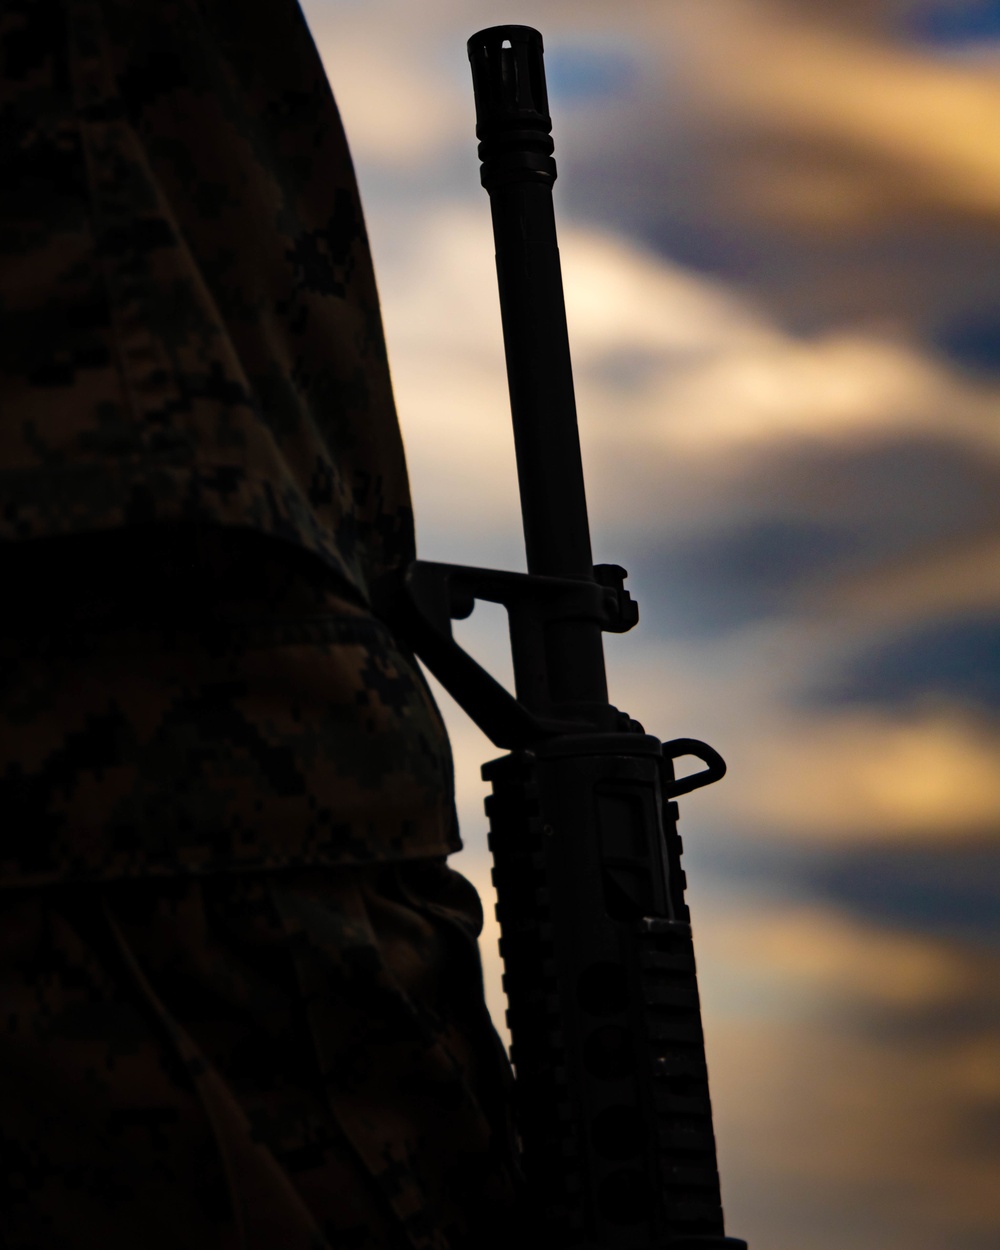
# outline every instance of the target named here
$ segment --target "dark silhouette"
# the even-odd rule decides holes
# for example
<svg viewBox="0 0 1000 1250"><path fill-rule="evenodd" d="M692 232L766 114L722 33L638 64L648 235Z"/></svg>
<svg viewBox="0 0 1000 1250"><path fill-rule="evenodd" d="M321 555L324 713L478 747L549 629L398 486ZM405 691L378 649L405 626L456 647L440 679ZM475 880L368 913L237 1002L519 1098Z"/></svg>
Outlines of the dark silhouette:
<svg viewBox="0 0 1000 1250"><path fill-rule="evenodd" d="M380 584L385 611L446 688L495 743L512 751L483 768L494 794L487 799L516 1081L516 1118L540 1245L608 1250L746 1250L746 1242L725 1238L695 966L674 798L722 777L726 766L713 749L691 738L662 743L608 702L601 633L628 631L639 619L618 565L593 566L551 191L556 175L539 32L521 25L483 29L469 40L484 186L490 194L528 571L527 575L421 562ZM517 698L507 692L453 642L450 621L469 615L477 598L504 604L509 614ZM676 781L673 762L692 755L707 765L700 773Z"/></svg>

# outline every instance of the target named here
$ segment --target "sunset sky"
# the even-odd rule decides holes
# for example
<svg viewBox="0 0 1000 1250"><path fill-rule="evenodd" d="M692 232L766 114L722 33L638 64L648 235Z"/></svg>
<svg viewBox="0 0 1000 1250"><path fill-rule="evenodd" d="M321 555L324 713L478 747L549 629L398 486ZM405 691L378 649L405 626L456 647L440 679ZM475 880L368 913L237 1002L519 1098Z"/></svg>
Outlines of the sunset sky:
<svg viewBox="0 0 1000 1250"><path fill-rule="evenodd" d="M728 759L726 780L681 802L728 1229L763 1250L997 1250L1000 1225L1000 3L835 0L507 0L304 0L345 123L369 226L423 559L524 569L487 194L480 188L466 38L485 25L528 23L543 32L559 174L555 197L596 560L626 565L641 625L607 644L612 701L662 737L703 737ZM489 917L482 944L490 1007L506 1039L479 765L499 753L441 692L454 749L465 851L451 862L478 885ZM509 672L503 614L479 608L458 635L499 676Z"/></svg>

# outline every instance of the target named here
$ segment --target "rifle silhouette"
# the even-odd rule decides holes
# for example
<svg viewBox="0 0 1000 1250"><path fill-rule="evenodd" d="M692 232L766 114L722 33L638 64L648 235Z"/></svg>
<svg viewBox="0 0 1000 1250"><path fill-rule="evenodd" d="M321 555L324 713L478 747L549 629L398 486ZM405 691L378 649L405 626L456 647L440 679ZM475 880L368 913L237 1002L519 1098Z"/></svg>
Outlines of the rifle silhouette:
<svg viewBox="0 0 1000 1250"><path fill-rule="evenodd" d="M601 632L626 632L639 620L621 566L593 565L552 196L556 175L540 33L524 25L482 29L468 41L475 96L482 182L490 197L528 574L416 561L383 596L385 616L492 743L511 752L482 768L494 791L486 800L515 1075L515 1116L541 1244L561 1250L744 1250L747 1243L725 1236L694 955L677 823L676 797L723 777L726 765L710 746L686 737L663 743L609 703ZM456 644L450 623L470 615L477 599L503 604L508 614L517 695L512 696ZM696 756L706 768L677 781L672 764L682 756Z"/></svg>

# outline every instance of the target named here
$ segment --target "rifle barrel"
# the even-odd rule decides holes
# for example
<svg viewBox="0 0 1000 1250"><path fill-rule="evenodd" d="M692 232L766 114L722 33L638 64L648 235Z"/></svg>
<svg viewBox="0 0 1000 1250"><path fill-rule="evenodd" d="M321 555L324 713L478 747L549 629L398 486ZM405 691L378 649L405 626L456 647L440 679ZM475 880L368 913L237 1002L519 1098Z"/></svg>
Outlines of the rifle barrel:
<svg viewBox="0 0 1000 1250"><path fill-rule="evenodd" d="M482 183L490 195L503 332L528 572L592 581L594 572L552 191L556 175L540 33L530 27L508 25L484 29L468 39L476 106ZM608 702L601 629L591 623L571 623L552 628L548 662L549 690L532 701L537 706Z"/></svg>
<svg viewBox="0 0 1000 1250"><path fill-rule="evenodd" d="M482 770L493 789L487 801L516 1083L515 1108L525 1174L535 1207L535 1240L556 1250L746 1250L746 1242L725 1236L698 987L674 796L719 777L726 768L713 749L686 737L662 743L608 704L601 629L627 630L637 618L624 607L623 568L593 565L552 199L555 171L540 33L525 26L502 26L480 31L469 40L484 185L491 199L506 357L529 574L424 566L442 619L465 615L477 597L505 603L509 615L519 711L548 714L549 725ZM453 656L437 670L459 698L467 665ZM710 767L677 783L672 761L691 752ZM595 610L600 588L612 595L609 611ZM439 659L448 660L451 635L439 640ZM480 699L478 724L487 723L486 699Z"/></svg>

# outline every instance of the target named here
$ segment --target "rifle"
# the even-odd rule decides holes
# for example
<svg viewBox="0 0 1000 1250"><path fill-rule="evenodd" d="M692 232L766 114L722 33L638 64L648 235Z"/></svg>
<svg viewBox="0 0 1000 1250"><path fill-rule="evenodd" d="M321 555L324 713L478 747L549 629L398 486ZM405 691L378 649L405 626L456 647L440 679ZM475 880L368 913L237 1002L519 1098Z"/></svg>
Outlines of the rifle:
<svg viewBox="0 0 1000 1250"><path fill-rule="evenodd" d="M726 766L715 750L694 739L659 740L609 703L601 631L626 632L639 620L620 565L593 565L552 196L556 175L540 33L522 25L482 29L469 40L483 185L490 195L528 574L415 561L396 585L385 612L413 650L494 744L511 752L483 766L493 794L486 800L515 1075L515 1118L541 1244L568 1250L746 1250L746 1242L725 1237L697 982L675 798L723 777ZM508 613L517 697L512 696L456 644L451 622L469 616L477 599L503 604ZM706 767L677 781L673 763L693 755Z"/></svg>

